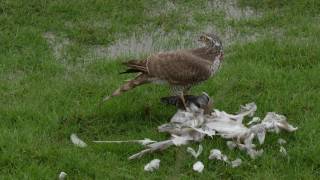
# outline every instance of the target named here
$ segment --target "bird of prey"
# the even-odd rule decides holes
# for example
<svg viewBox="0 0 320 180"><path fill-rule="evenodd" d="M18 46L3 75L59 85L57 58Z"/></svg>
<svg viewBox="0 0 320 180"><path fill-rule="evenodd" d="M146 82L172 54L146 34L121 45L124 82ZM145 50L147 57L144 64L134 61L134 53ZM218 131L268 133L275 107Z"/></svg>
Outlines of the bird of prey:
<svg viewBox="0 0 320 180"><path fill-rule="evenodd" d="M143 84L152 83L168 84L173 95L180 97L185 108L186 104L183 94L187 94L188 90L193 86L207 80L214 75L221 66L224 52L222 43L219 37L215 34L203 33L198 39L204 46L199 48L189 49L185 49L169 52L162 52L151 54L148 58L141 60L132 60L122 63L129 68L124 73L137 73L136 77L128 81L117 89L111 95L104 98L105 101L112 97L121 95L123 93Z"/></svg>

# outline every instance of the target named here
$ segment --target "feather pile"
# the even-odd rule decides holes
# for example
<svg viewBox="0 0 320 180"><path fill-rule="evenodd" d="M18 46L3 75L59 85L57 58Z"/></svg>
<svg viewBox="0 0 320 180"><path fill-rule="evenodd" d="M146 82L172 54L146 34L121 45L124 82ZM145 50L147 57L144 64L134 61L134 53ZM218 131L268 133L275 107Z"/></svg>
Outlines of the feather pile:
<svg viewBox="0 0 320 180"><path fill-rule="evenodd" d="M290 132L296 131L298 129L288 123L286 117L270 111L260 122L259 118L253 116L257 109L256 103L250 103L240 107L239 113L233 115L216 109L210 114L204 114L203 109L200 108L192 104L185 110L178 110L176 114L172 117L170 122L157 127L159 132L167 133L171 135L170 139L158 142L151 142L144 145L147 148L129 157L129 159L134 159L139 158L148 153L164 150L172 146L178 146L187 144L190 142L200 142L207 136L211 137L215 136L219 136L226 139L230 139L232 141L227 141L227 146L231 149L238 148L246 152L253 159L262 155L264 149L257 150L253 141L256 137L260 145L264 143L265 137L267 132L272 132L279 133L281 129ZM248 127L243 123L243 119L246 117L253 117L253 118ZM212 158L216 157L218 152L214 152ZM236 161L234 166L242 162ZM196 156L195 152L191 153Z"/></svg>

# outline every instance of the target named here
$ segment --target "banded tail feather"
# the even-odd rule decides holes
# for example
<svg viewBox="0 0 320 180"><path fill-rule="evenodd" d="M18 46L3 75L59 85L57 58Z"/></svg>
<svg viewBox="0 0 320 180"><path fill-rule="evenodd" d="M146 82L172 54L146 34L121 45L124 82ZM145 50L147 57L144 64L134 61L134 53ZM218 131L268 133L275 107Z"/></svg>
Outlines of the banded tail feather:
<svg viewBox="0 0 320 180"><path fill-rule="evenodd" d="M148 73L147 65L145 60L131 60L127 62L125 62L122 64L128 67L128 70L124 71L127 73L133 73L137 72Z"/></svg>
<svg viewBox="0 0 320 180"><path fill-rule="evenodd" d="M122 85L111 94L111 95L104 98L103 101L106 101L113 97L118 96L136 87L137 86L144 84L149 83L147 76L144 74L139 74L139 75L135 77L135 78L128 81L124 84Z"/></svg>

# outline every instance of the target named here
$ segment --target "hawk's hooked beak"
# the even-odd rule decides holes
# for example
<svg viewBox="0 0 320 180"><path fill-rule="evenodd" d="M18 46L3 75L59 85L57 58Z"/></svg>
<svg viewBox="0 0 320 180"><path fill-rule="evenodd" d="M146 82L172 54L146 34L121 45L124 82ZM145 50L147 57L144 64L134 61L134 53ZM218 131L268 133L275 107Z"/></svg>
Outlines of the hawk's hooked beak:
<svg viewBox="0 0 320 180"><path fill-rule="evenodd" d="M204 37L200 36L202 37L200 37L196 40L200 43L205 44L205 40Z"/></svg>

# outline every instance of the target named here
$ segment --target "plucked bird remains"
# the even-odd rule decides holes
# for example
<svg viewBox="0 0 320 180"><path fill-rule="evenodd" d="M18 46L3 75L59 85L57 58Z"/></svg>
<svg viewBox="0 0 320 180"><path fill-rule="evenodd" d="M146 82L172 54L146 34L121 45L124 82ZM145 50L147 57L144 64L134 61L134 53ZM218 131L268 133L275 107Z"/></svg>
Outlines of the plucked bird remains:
<svg viewBox="0 0 320 180"><path fill-rule="evenodd" d="M216 109L210 114L205 115L203 109L193 104L186 109L188 110L178 110L176 114L172 117L170 122L157 127L159 132L169 133L172 137L170 139L158 142L148 144L145 149L129 157L129 159L134 159L139 158L148 153L164 150L172 146L178 146L187 144L190 142L200 142L207 136L211 137L216 136L221 136L222 138L229 139L227 142L227 146L231 149L238 148L246 152L253 159L254 159L262 155L263 149L258 150L256 144L253 144L254 138L258 139L259 144L263 144L267 132L280 132L280 130L284 130L290 132L296 131L298 128L294 127L288 123L286 117L272 112L267 113L267 114L260 123L252 125L248 127L243 123L243 119L247 116L252 118L257 108L256 103L249 103L240 107L240 111L236 114L229 114L223 111L220 111ZM209 159L219 159L224 161L230 163L227 157L217 150L212 150ZM240 162L235 162L236 164Z"/></svg>
<svg viewBox="0 0 320 180"><path fill-rule="evenodd" d="M152 83L168 84L173 95L180 97L185 108L186 106L184 96L192 86L207 80L217 72L221 65L223 58L223 48L222 43L218 36L211 34L203 34L199 39L205 46L200 48L180 50L169 52L162 52L150 55L147 59L141 60L133 60L123 63L129 68L124 73L138 73L135 78L127 82L120 87L109 96L103 99L107 100L112 97L121 95L123 93L143 84Z"/></svg>
<svg viewBox="0 0 320 180"><path fill-rule="evenodd" d="M141 144L146 148L132 155L128 159L130 160L140 158L146 154L167 149L172 146L178 146L185 145L191 142L200 142L208 135L212 140L215 136L219 136L227 140L226 144L230 150L239 149L245 152L253 159L263 155L264 151L258 144L254 144L254 139L257 139L260 145L264 143L267 132L274 132L278 133L282 130L290 132L295 132L298 128L289 124L285 116L270 111L261 121L259 117L254 117L257 107L255 103L249 103L240 107L240 111L235 114L229 114L225 112L214 109L207 114L203 113L209 108L206 106L212 107L213 100L204 92L201 96L185 96L187 104L188 105L186 110L180 108L171 119L170 122L158 126L158 132L167 133L171 135L169 139L161 141L154 141L147 138L143 140L105 141L94 141L101 143L137 143ZM242 163L242 159L238 158L234 160L230 160L227 155L223 154L219 149L212 149L209 156L209 160L220 161L225 163L233 168L240 166ZM167 104L177 106L181 105L181 99L174 97L167 97L160 99ZM145 171L152 171L158 168L160 160L153 160L145 166ZM187 147L187 152L197 159L204 148L200 144L197 152L191 147ZM283 145L287 142L283 139L279 139L278 142L280 145L280 153L284 156L289 156L289 155ZM193 164L193 171L202 172L204 168L204 165L200 160ZM249 117L253 119L249 125L243 122L245 117Z"/></svg>

